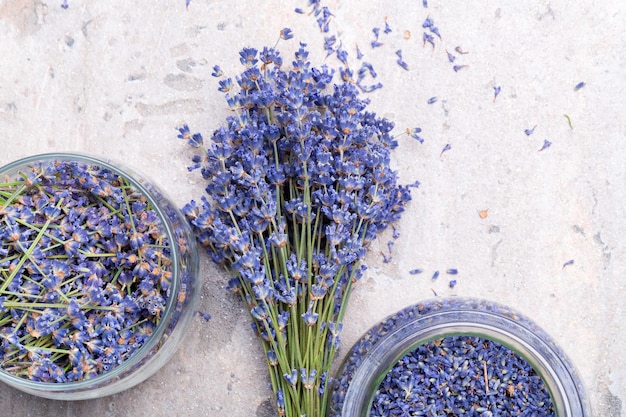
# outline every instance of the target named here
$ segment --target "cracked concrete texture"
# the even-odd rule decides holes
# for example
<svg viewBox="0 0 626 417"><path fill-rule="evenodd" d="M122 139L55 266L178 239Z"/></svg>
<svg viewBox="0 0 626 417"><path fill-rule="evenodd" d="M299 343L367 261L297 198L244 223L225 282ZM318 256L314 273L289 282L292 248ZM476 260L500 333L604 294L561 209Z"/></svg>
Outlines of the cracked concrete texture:
<svg viewBox="0 0 626 417"><path fill-rule="evenodd" d="M625 122L626 8L619 0L568 2L561 0L502 5L498 2L429 1L428 9L416 1L350 2L324 1L333 13L330 30L339 37L357 70L355 44L375 67L384 88L370 94L370 109L395 121L398 134L408 127L422 127L423 145L403 135L393 161L403 182L422 182L401 222L389 264L382 261L390 236L382 236L368 254L368 271L354 292L345 321L341 358L362 333L394 311L437 294L483 297L505 303L531 317L560 343L581 374L595 415L618 417L626 415L625 299L626 293L626 167ZM280 44L287 63L300 40L309 43L313 62L339 66L334 57L324 58L323 39L313 16L294 14L294 7L306 8L306 2L193 0L187 11L183 0L132 2L117 0L103 2L69 1L69 9L60 8L62 1L0 0L0 165L30 154L54 151L78 151L116 160L142 171L160 185L179 205L202 195L202 179L186 171L191 151L175 138L175 128L185 123L209 136L228 113L211 72L215 63L232 76L239 71L238 50L244 46L274 45L283 26L292 28L297 38ZM228 277L203 257L201 309L213 315L209 323L197 318L182 349L153 378L125 392L93 401L59 402L40 399L0 385L0 414L15 416L271 416L264 356L252 334L244 307L224 289ZM442 34L435 47L422 45L422 22L430 15ZM432 272L454 267L460 271L455 289L449 289L445 274L431 283ZM386 18L393 32L381 35L382 47L371 49L372 27L384 27ZM402 49L408 72L396 64L396 50ZM445 51L456 54L455 64L468 66L454 72ZM424 275L408 274L414 268L423 268ZM553 145L538 153L547 138ZM494 101L494 86L503 88ZM523 132L537 125L532 136ZM573 91L582 80L587 86ZM457 45L468 54L454 52Z"/></svg>

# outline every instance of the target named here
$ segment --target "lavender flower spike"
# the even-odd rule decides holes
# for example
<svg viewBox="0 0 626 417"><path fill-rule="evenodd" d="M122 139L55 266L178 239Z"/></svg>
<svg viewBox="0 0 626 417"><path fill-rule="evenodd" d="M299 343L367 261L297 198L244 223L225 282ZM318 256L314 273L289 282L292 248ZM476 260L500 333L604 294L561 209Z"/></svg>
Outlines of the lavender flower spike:
<svg viewBox="0 0 626 417"><path fill-rule="evenodd" d="M191 222L201 244L211 258L235 276L228 286L248 306L254 329L267 356L278 410L288 417L300 417L305 409L321 413L331 390L324 389L335 352L339 346L341 323L351 289L364 273L363 259L370 244L384 229L397 221L411 197L409 187L397 184L397 175L390 167L391 151L398 146L392 123L367 110L369 103L359 93L380 87L362 85L364 77L377 76L370 64L363 63L356 80L353 72L347 65L347 52L341 48L333 48L342 64L337 71L326 66L314 67L309 60L307 46L301 43L290 68L284 68L278 50L245 48L240 54L243 70L224 94L233 112L202 146L205 156L193 160L205 180L206 195L189 204L184 211ZM315 13L328 13L319 17L326 23L330 13L317 8ZM190 134L188 127L179 132L186 140ZM407 131L419 141L418 128ZM378 43L379 30L374 31Z"/></svg>

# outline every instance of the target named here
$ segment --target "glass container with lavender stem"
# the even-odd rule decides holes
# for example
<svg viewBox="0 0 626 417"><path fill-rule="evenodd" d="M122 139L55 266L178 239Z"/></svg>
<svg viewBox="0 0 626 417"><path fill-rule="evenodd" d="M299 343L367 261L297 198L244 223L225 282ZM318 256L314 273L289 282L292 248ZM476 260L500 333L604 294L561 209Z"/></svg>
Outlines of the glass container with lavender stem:
<svg viewBox="0 0 626 417"><path fill-rule="evenodd" d="M176 351L190 325L197 299L199 263L195 240L185 219L168 197L142 175L129 169L85 155L69 153L52 153L27 157L0 168L0 289L0 329L2 362L0 380L24 392L51 399L78 400L102 397L130 388L154 374Z"/></svg>

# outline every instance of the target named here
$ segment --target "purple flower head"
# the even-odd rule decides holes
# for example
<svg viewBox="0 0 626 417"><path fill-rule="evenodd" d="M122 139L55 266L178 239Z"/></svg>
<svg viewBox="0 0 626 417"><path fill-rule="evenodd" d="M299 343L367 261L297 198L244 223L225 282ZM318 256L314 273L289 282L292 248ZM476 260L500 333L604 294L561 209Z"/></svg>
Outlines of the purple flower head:
<svg viewBox="0 0 626 417"><path fill-rule="evenodd" d="M312 312L311 310L307 310L306 312L302 314L302 318L306 324L307 326L311 327L315 325L318 319L318 313Z"/></svg>
<svg viewBox="0 0 626 417"><path fill-rule="evenodd" d="M214 71L210 74L214 77L220 77L224 75L224 74L220 66L218 65L214 65L212 69Z"/></svg>
<svg viewBox="0 0 626 417"><path fill-rule="evenodd" d="M287 28L283 28L280 32L280 38L284 40L288 40L293 38L293 33L291 29L286 27Z"/></svg>
<svg viewBox="0 0 626 417"><path fill-rule="evenodd" d="M258 51L254 48L243 48L240 52L240 60L241 64L245 66L246 68L250 68L254 66L258 62L257 55Z"/></svg>

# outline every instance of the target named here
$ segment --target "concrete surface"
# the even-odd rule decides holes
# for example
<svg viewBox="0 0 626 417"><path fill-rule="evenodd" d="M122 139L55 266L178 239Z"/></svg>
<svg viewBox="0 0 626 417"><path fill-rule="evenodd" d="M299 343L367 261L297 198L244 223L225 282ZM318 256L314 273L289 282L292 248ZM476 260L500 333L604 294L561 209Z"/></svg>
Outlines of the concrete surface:
<svg viewBox="0 0 626 417"><path fill-rule="evenodd" d="M371 94L371 110L395 120L399 135L407 127L422 127L423 145L403 135L394 162L403 181L423 183L399 226L402 235L393 248L392 263L382 263L388 237L384 235L368 256L369 271L356 288L345 322L343 355L363 332L390 313L437 293L484 297L502 302L530 316L559 342L581 373L596 416L626 416L626 332L624 327L626 290L626 131L625 124L626 8L621 0L479 2L430 0L428 9L416 0L353 2L336 0L323 2L334 13L329 27L350 53L356 70L355 44L376 69L384 88ZM294 6L308 10L306 1L193 0L186 11L184 1L69 1L69 9L61 8L62 0L0 0L0 165L30 154L53 151L80 151L114 159L137 168L159 183L180 205L202 194L202 180L186 171L191 151L177 139L175 128L185 123L208 136L228 114L215 80L210 75L212 66L219 63L227 74L239 72L238 51L244 46L274 45L281 27L292 27L297 39L282 43L283 55L288 58L300 40L308 43L317 66L324 60L323 39L313 16L294 13ZM0 416L268 416L269 392L262 352L249 327L249 320L239 301L224 290L227 277L203 256L202 271L204 281L200 308L214 316L209 323L197 317L187 341L171 362L145 383L117 395L92 401L60 402L39 399L0 385ZM422 45L422 22L429 15L442 33L434 48ZM445 274L431 284L433 271L458 268L457 287L450 291ZM382 47L371 49L372 27L384 28L385 17L393 32L381 35ZM455 72L445 53L459 46L466 52L454 62L469 66ZM407 72L395 63L398 48L410 68ZM425 269L422 275L409 275L414 268ZM553 145L538 153L547 138ZM523 131L536 125L533 135L526 136ZM426 100L435 95L439 101L429 105ZM494 86L502 89L494 102ZM573 90L583 80L585 88ZM452 149L440 154L447 143Z"/></svg>

